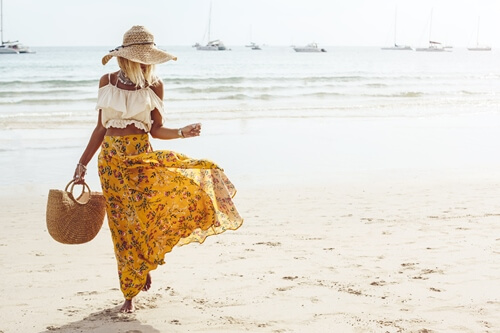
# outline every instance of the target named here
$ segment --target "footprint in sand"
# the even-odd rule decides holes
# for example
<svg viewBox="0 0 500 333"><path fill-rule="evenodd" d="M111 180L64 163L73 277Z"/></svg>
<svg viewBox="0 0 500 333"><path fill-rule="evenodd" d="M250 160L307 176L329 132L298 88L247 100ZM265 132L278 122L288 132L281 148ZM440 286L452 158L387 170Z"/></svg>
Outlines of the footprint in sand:
<svg viewBox="0 0 500 333"><path fill-rule="evenodd" d="M375 286L383 286L387 284L385 281L381 280L382 281L375 281L371 283L370 284L370 285Z"/></svg>
<svg viewBox="0 0 500 333"><path fill-rule="evenodd" d="M84 291L80 292L77 292L76 295L79 296L93 295L97 295L99 293L96 291Z"/></svg>
<svg viewBox="0 0 500 333"><path fill-rule="evenodd" d="M283 279L286 280L290 280L292 281L298 278L298 276L292 276L294 277L290 276L284 276Z"/></svg>
<svg viewBox="0 0 500 333"><path fill-rule="evenodd" d="M279 242L257 242L259 243L254 243L254 245L265 245L275 247L275 246L279 246L282 244Z"/></svg>

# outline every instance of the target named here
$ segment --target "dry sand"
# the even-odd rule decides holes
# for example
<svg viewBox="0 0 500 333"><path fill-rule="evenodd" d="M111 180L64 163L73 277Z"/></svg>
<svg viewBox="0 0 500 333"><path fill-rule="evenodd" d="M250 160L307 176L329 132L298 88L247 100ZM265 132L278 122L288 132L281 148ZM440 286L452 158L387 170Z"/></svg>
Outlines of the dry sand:
<svg viewBox="0 0 500 333"><path fill-rule="evenodd" d="M48 236L44 222L46 195L35 189L16 190L5 188L2 192L3 213L0 246L2 274L0 332L245 332L500 332L500 204L500 178L494 171L469 173L459 179L452 174L440 175L422 172L409 174L385 171L366 173L341 180L305 185L299 183L264 188L248 183L240 185L236 201L245 220L244 226L237 231L210 238L202 245L195 244L177 248L167 256L167 263L152 272L153 287L137 297L137 311L130 315L117 313L122 302L108 228L104 226L98 236L88 244L74 246L58 244Z"/></svg>

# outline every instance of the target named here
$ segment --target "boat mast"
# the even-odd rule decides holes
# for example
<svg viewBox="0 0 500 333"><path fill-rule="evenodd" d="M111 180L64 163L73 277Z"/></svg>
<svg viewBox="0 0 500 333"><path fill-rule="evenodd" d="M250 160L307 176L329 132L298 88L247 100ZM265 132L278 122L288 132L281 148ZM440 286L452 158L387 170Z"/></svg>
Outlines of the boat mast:
<svg viewBox="0 0 500 333"><path fill-rule="evenodd" d="M208 30L208 42L212 41L211 40L210 37L211 23L211 19L212 5L212 1L210 2L209 13Z"/></svg>
<svg viewBox="0 0 500 333"><path fill-rule="evenodd" d="M480 21L480 17L478 17L477 31L476 42L476 46L479 46L479 33Z"/></svg>
<svg viewBox="0 0 500 333"><path fill-rule="evenodd" d="M397 7L396 5L395 11L394 28L394 46L397 46L397 38L396 40L397 36L396 34L397 28Z"/></svg>
<svg viewBox="0 0 500 333"><path fill-rule="evenodd" d="M3 42L3 0L0 0L0 29L1 41L1 45L5 44Z"/></svg>
<svg viewBox="0 0 500 333"><path fill-rule="evenodd" d="M430 25L429 28L429 42L433 40L431 38L432 26L433 10L434 9L431 9Z"/></svg>

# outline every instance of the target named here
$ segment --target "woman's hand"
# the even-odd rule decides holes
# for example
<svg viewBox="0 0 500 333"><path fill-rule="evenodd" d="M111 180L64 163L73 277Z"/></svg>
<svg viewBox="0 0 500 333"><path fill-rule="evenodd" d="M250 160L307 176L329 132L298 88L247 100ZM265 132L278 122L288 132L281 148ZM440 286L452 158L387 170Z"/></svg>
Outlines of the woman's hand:
<svg viewBox="0 0 500 333"><path fill-rule="evenodd" d="M86 166L80 163L78 163L74 173L73 180L75 184L84 184L85 182Z"/></svg>
<svg viewBox="0 0 500 333"><path fill-rule="evenodd" d="M201 129L201 123L194 123L196 124L191 124L181 128L182 134L183 137L186 138L195 137L200 135Z"/></svg>

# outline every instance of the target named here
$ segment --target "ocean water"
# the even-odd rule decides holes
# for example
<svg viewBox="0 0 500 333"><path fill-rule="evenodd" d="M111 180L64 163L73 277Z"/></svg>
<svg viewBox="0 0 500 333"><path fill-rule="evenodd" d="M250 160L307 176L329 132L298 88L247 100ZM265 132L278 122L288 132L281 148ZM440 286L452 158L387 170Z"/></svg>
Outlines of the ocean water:
<svg viewBox="0 0 500 333"><path fill-rule="evenodd" d="M226 142L222 150L219 136L225 135L237 142L240 135L245 134L251 141L239 142L246 151L255 154L254 142L268 147L270 141L281 144L274 150L294 154L291 149L284 149L288 144L301 146L304 136L300 128L305 124L316 124L307 127L310 132L315 126L322 131L325 124L342 124L345 119L357 119L363 122L362 130L369 132L372 127L365 122L375 119L411 119L416 124L421 119L440 117L472 117L479 115L499 113L500 97L500 55L496 52L470 52L464 49L443 53L432 53L408 51L383 51L378 48L327 47L327 53L296 53L289 47L265 47L259 52L241 46L225 52L198 51L188 46L162 47L178 57L178 61L159 65L157 71L165 85L166 123L176 127L187 122L203 122L207 142L220 147L211 154L230 165L234 162L227 157L229 152L244 162L246 152ZM111 47L39 47L36 54L0 55L0 167L4 184L40 180L31 168L35 163L44 178L56 180L61 171L51 163L55 155L67 154L71 173L96 121L95 103L100 76L119 67L113 59L105 67L99 62ZM348 147L336 148L345 151L362 149L368 145L359 136L344 142ZM172 147L199 153L194 146L200 143L195 139L190 143L168 143ZM282 141L276 133L288 132L288 139L298 133L296 141ZM342 138L327 136L326 141L346 138L347 131ZM335 149L331 144L316 150ZM357 146L350 147L348 142L358 142Z"/></svg>
<svg viewBox="0 0 500 333"><path fill-rule="evenodd" d="M432 53L408 51L382 51L377 48L329 48L327 53L297 53L288 47L265 47L259 52L243 47L233 47L232 51L222 52L198 51L190 47L164 47L170 52L178 56L179 60L158 66L158 72L165 84L165 99L169 114L173 118L195 117L201 119L232 119L278 117L350 117L411 116L488 111L500 101L500 57L497 52L472 52L460 49L444 53ZM0 128L29 127L43 126L62 120L62 126L81 121L93 122L95 117L94 107L99 76L118 68L114 60L102 67L99 60L109 50L104 47L74 48L37 48L37 54L5 55L0 56Z"/></svg>

